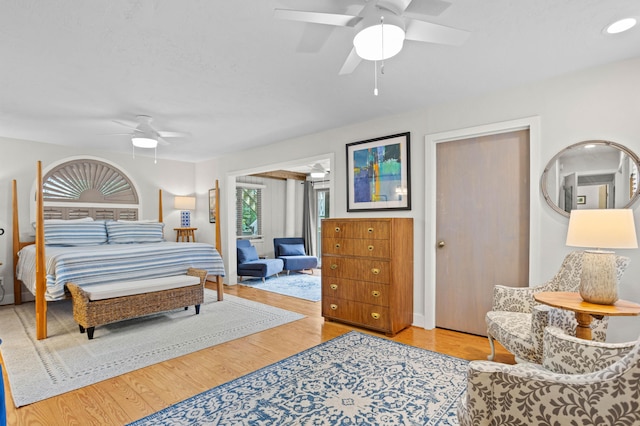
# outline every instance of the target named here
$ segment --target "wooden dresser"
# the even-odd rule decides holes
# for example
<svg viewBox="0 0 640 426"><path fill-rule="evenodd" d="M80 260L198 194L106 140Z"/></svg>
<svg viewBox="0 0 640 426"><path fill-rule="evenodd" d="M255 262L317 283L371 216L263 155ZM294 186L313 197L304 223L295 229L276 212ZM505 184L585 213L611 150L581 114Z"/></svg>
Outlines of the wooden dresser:
<svg viewBox="0 0 640 426"><path fill-rule="evenodd" d="M382 332L391 337L413 323L413 218L379 218L353 219L337 218L322 220L322 314L326 320L333 320L347 323Z"/></svg>

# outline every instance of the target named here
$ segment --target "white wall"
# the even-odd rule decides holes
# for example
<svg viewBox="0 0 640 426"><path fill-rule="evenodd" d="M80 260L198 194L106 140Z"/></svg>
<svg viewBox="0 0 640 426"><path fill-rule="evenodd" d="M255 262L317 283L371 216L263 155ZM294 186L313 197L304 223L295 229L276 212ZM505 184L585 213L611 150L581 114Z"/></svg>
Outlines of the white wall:
<svg viewBox="0 0 640 426"><path fill-rule="evenodd" d="M200 163L196 167L198 182L218 179L222 182L238 171L255 168L268 169L268 165L330 153L335 154L331 165L333 184L332 217L363 217L390 216L414 218L414 324L421 326L432 308L424 304L426 281L432 272L425 269L427 255L423 238L426 226L434 220L430 213L432 206L424 206L431 196L425 184L425 135L529 117L539 116L541 125L540 146L531 148L540 158L539 170L533 173L539 179L547 162L559 151L567 146L583 140L602 139L618 142L640 154L640 58L578 72L569 75L476 98L394 116L390 116L302 137ZM412 211L346 213L346 173L345 144L406 131L411 132L411 177ZM538 190L532 194L532 204L540 210L539 232L532 236L532 244L540 248L533 257L539 259L539 264L531 264L542 281L554 275L566 254L572 250L564 244L568 219L550 209ZM627 255L633 260L621 282L620 293L622 298L640 302L640 284L635 277L640 276L640 250L620 250L619 254ZM640 336L640 316L611 319L610 335L612 340L631 340ZM384 103L384 94L374 101ZM225 259L229 262L229 253L223 252ZM638 207L636 206L636 220L638 224Z"/></svg>
<svg viewBox="0 0 640 426"><path fill-rule="evenodd" d="M169 240L176 240L173 228L179 226L179 212L173 208L174 195L193 195L195 184L195 164L191 163L165 160L159 160L155 165L152 158L137 153L134 160L131 155L116 154L95 150L79 150L75 148L50 144L4 138L0 138L1 153L0 182L0 227L5 229L5 234L0 237L0 274L3 278L6 292L2 304L13 303L12 214L11 188L13 179L17 180L19 204L20 234L32 234L30 206L36 175L36 162L41 160L44 175L50 166L68 158L86 156L103 159L117 167L131 177L139 191L141 219L158 219L158 189L163 189L163 212L165 225L165 237ZM202 228L208 225L208 195L202 192L197 200L196 207L197 211L192 214L192 226ZM25 300L32 298L26 289L23 293ZM199 230L196 235L200 240Z"/></svg>

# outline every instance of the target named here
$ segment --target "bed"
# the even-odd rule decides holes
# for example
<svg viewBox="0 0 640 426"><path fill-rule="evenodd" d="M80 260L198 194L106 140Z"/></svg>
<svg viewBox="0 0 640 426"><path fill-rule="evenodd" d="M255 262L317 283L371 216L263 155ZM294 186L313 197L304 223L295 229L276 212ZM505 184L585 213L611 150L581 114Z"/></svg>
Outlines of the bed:
<svg viewBox="0 0 640 426"><path fill-rule="evenodd" d="M75 220L44 220L44 210L41 162L37 163L35 243L20 241L17 205L17 182L13 180L13 214L14 288L15 305L21 303L22 283L35 296L36 314L36 338L41 339L47 338L46 312L47 302L59 300L69 297L64 287L67 282L73 282L80 286L92 284L105 284L128 280L155 278L183 274L190 268L205 269L210 278L216 277L218 294L218 300L223 300L223 287L224 265L219 253L220 243L219 221L216 221L216 246L204 243L182 243L165 241L162 214L162 190L159 191L158 221L103 220L87 217ZM216 181L216 198L219 193Z"/></svg>

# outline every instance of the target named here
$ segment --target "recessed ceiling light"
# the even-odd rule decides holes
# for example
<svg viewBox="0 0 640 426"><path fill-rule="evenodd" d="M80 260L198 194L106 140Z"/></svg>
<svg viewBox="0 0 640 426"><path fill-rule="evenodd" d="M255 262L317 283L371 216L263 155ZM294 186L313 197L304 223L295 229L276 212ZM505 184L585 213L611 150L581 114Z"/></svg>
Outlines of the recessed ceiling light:
<svg viewBox="0 0 640 426"><path fill-rule="evenodd" d="M609 34L617 34L628 30L632 28L636 25L637 21L635 18L624 18L613 23L609 25L605 28L605 32Z"/></svg>

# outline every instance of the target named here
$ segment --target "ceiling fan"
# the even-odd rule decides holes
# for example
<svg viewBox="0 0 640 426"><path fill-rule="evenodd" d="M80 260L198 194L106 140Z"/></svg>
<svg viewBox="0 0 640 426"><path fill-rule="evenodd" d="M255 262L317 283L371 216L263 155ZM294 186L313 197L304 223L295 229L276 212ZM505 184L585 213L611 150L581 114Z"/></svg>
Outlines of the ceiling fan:
<svg viewBox="0 0 640 426"><path fill-rule="evenodd" d="M355 28L354 45L339 73L340 75L349 74L354 71L362 59L376 61L387 59L395 55L401 51L405 40L448 45L462 45L471 34L467 31L453 28L409 17L405 13L411 13L410 7L413 0L365 0L365 5L357 15L286 9L275 8L274 16L279 19L289 20L340 27L350 27ZM416 5L424 0L416 0Z"/></svg>
<svg viewBox="0 0 640 426"><path fill-rule="evenodd" d="M120 133L115 135L125 135L130 136L132 145L132 152L135 159L135 148L154 149L154 163L157 163L157 148L158 144L165 145L171 144L164 138L176 138L189 136L189 133L179 132L173 132L157 130L151 123L153 119L151 116L143 115L136 116L137 124L116 120L111 120L115 123L133 130L128 133Z"/></svg>
<svg viewBox="0 0 640 426"><path fill-rule="evenodd" d="M132 146L140 148L156 148L158 144L163 145L169 145L170 143L164 139L169 138L176 138L189 136L189 134L184 132L173 132L157 130L151 123L153 119L151 116L143 115L138 115L136 118L138 124L117 120L111 120L115 123L133 130L128 133L121 133L118 135L127 135L131 136Z"/></svg>

